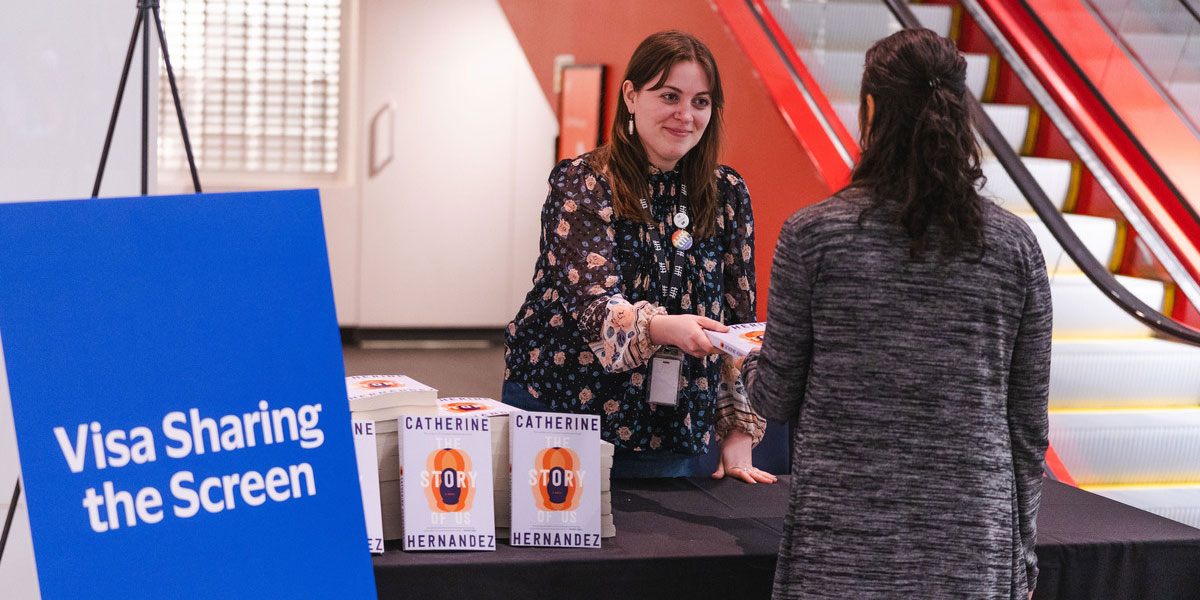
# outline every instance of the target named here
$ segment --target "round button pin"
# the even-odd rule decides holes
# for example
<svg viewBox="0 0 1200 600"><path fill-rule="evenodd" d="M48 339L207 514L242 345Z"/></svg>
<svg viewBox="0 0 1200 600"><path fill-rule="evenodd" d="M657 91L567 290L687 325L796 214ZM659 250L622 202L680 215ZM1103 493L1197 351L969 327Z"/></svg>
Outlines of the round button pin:
<svg viewBox="0 0 1200 600"><path fill-rule="evenodd" d="M693 242L692 237L688 232L681 230L674 232L671 239L674 246L681 250L689 250Z"/></svg>
<svg viewBox="0 0 1200 600"><path fill-rule="evenodd" d="M686 228L690 224L690 220L686 213L682 212L676 212L673 218L673 222L676 227L681 228Z"/></svg>

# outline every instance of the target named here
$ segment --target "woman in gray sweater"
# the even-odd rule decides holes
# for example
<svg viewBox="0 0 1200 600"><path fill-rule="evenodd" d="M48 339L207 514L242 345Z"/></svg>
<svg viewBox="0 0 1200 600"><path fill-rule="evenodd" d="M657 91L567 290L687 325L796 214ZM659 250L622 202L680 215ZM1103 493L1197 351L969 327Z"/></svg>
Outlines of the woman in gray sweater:
<svg viewBox="0 0 1200 600"><path fill-rule="evenodd" d="M742 375L751 404L763 417L793 421L794 443L790 506L775 579L775 598L988 598L1024 600L1036 584L1035 526L1047 432L1046 410L1050 354L1051 302L1043 255L1025 222L977 195L981 163L965 99L965 62L952 43L927 30L907 30L881 40L868 51L861 92L862 154L849 186L831 198L793 214L782 229L772 268L764 347L744 360Z"/></svg>

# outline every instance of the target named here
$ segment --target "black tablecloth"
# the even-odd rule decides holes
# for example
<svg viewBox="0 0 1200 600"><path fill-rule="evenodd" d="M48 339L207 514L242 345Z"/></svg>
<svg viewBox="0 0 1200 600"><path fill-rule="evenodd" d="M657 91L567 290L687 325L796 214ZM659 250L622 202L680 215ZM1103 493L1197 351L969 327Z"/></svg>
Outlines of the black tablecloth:
<svg viewBox="0 0 1200 600"><path fill-rule="evenodd" d="M496 552L401 552L397 542L373 560L379 598L460 598L471 597L588 599L641 598L736 599L769 597L787 498L787 477L774 485L753 485L706 479L630 480L614 481L612 498L617 537L604 540L602 550L515 548L499 542ZM1042 574L1036 599L1200 599L1200 531L1053 481L1046 481L1039 520L1039 556Z"/></svg>

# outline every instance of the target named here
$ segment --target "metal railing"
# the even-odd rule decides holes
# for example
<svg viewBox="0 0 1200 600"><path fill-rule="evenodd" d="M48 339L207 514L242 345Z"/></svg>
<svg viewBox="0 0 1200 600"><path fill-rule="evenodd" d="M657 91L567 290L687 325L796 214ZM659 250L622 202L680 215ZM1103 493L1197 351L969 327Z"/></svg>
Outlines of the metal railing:
<svg viewBox="0 0 1200 600"><path fill-rule="evenodd" d="M987 115L978 99L968 94L968 103L980 136L1050 232L1089 280L1124 311L1160 334L1184 342L1200 346L1200 331L1177 322L1146 304L1121 284L1108 269L1092 255L1007 142L999 130ZM1200 288L1165 245L1089 147L1072 143L1073 148L1163 265L1180 289L1195 306L1200 299ZM973 0L964 0L964 5L1026 86L1042 106L1043 110L1071 142L1074 129L1058 107L1043 90L1039 93L1040 85L1005 39ZM882 0L905 28L921 28L921 23L901 0ZM1082 144L1082 138L1076 134L1074 139Z"/></svg>

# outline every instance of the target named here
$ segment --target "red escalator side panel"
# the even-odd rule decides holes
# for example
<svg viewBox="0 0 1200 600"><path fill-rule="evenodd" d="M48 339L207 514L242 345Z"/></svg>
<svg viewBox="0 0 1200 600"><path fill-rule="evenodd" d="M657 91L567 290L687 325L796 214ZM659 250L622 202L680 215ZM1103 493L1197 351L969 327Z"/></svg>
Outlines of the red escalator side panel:
<svg viewBox="0 0 1200 600"><path fill-rule="evenodd" d="M1200 174L1194 167L1200 155L1200 141L1188 129L1184 121L1160 95L1136 63L1128 58L1117 43L1081 0L1027 0L1027 5L1038 15L1045 26L1075 61L1158 164L1196 209L1200 211ZM987 0L984 5L996 5L998 0Z"/></svg>
<svg viewBox="0 0 1200 600"><path fill-rule="evenodd" d="M1029 14L1013 3L996 0L984 0L981 4L1058 104L1066 110L1074 125L1158 231L1160 235L1193 276L1200 280L1200 226L1176 199L1168 186L1099 101ZM1088 13L1088 23L1077 24L1081 29L1098 28L1091 34L1108 37ZM1036 7L1040 5L1064 6L1071 3L1066 0L1047 0L1030 3ZM1072 34L1069 39L1086 44L1088 40ZM1046 16L1045 11L1039 10L1039 15Z"/></svg>
<svg viewBox="0 0 1200 600"><path fill-rule="evenodd" d="M1171 315L1168 315L1175 320L1186 324L1194 328L1200 329L1200 312L1195 305L1188 301L1184 295L1176 293L1175 304Z"/></svg>
<svg viewBox="0 0 1200 600"><path fill-rule="evenodd" d="M1127 234L1121 262L1118 270L1119 274L1148 279L1153 279L1165 282L1171 282L1172 280L1161 263L1155 258L1140 236L1131 229Z"/></svg>
<svg viewBox="0 0 1200 600"><path fill-rule="evenodd" d="M1077 484L1065 466L1059 458L1052 446L1048 446L1045 456L1045 461L1048 468L1056 479L1061 482L1073 486L1077 487Z"/></svg>
<svg viewBox="0 0 1200 600"><path fill-rule="evenodd" d="M789 63L804 88L811 91L811 97L816 109L826 120L839 142L853 152L852 159L858 160L858 141L836 116L830 104L790 43L780 43L780 48L786 60L780 60L772 43L756 21L760 20L769 35L780 42L789 40L762 0L750 0L754 10L749 10L743 0L714 0L739 42L759 68L778 107L821 171L832 189L839 189L849 182L850 168L839 154L818 120L818 116L806 103L787 69Z"/></svg>

